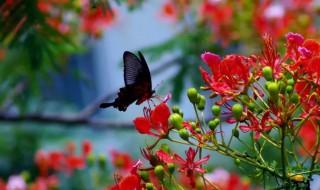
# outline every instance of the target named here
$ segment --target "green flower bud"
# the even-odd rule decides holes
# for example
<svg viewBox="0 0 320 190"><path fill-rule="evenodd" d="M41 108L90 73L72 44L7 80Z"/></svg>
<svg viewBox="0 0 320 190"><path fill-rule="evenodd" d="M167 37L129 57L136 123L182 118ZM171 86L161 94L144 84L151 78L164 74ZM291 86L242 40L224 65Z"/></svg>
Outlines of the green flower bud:
<svg viewBox="0 0 320 190"><path fill-rule="evenodd" d="M237 138L239 138L239 133L238 129L233 129L232 131L232 135Z"/></svg>
<svg viewBox="0 0 320 190"><path fill-rule="evenodd" d="M235 158L234 160L234 164L238 166L240 165L241 161L239 158Z"/></svg>
<svg viewBox="0 0 320 190"><path fill-rule="evenodd" d="M31 175L29 171L23 170L25 171L22 171L20 175L24 180L24 181L28 182L31 178Z"/></svg>
<svg viewBox="0 0 320 190"><path fill-rule="evenodd" d="M206 100L204 96L202 95L200 95L200 101L197 105L197 107L199 111L203 111L205 108Z"/></svg>
<svg viewBox="0 0 320 190"><path fill-rule="evenodd" d="M197 127L195 122L190 122L190 126L191 125L193 130L195 130Z"/></svg>
<svg viewBox="0 0 320 190"><path fill-rule="evenodd" d="M273 75L272 68L268 66L264 66L266 67L263 67L262 72L267 81L269 81L273 80Z"/></svg>
<svg viewBox="0 0 320 190"><path fill-rule="evenodd" d="M268 85L273 82L269 81L266 81L265 83L265 87L268 91Z"/></svg>
<svg viewBox="0 0 320 190"><path fill-rule="evenodd" d="M270 94L271 99L274 99L272 100L277 101L279 97L279 88L278 84L277 84L273 82L268 85L268 90Z"/></svg>
<svg viewBox="0 0 320 190"><path fill-rule="evenodd" d="M149 190L155 190L156 189L152 183L146 183L146 189Z"/></svg>
<svg viewBox="0 0 320 190"><path fill-rule="evenodd" d="M293 79L288 79L287 82L288 85L293 86L294 86L295 83Z"/></svg>
<svg viewBox="0 0 320 190"><path fill-rule="evenodd" d="M245 95L244 96L243 94L242 99L244 102L249 102L250 100L249 96Z"/></svg>
<svg viewBox="0 0 320 190"><path fill-rule="evenodd" d="M169 154L170 152L170 146L168 144L165 143L161 144L160 148L162 148L160 149L167 153Z"/></svg>
<svg viewBox="0 0 320 190"><path fill-rule="evenodd" d="M239 104L234 104L232 108L232 113L234 117L235 117L237 121L240 121L243 111L243 107Z"/></svg>
<svg viewBox="0 0 320 190"><path fill-rule="evenodd" d="M182 116L176 113L174 113L170 115L169 120L169 121L174 128L179 130L180 129L182 128L183 118L181 117Z"/></svg>
<svg viewBox="0 0 320 190"><path fill-rule="evenodd" d="M179 135L183 140L188 141L189 135L188 131L187 130L183 128L184 129L180 129L179 131Z"/></svg>
<svg viewBox="0 0 320 190"><path fill-rule="evenodd" d="M145 171L141 171L140 174L141 177L144 182L149 182L150 180L149 176L149 172Z"/></svg>
<svg viewBox="0 0 320 190"><path fill-rule="evenodd" d="M179 113L180 110L178 106L173 106L172 108L172 112L175 113Z"/></svg>
<svg viewBox="0 0 320 190"><path fill-rule="evenodd" d="M197 94L198 94L196 89L194 88L189 88L187 92L187 96L188 96L190 102L194 104L196 104L198 102L197 98Z"/></svg>
<svg viewBox="0 0 320 190"><path fill-rule="evenodd" d="M298 94L297 93L293 93L291 97L291 102L297 104L298 103L300 98Z"/></svg>
<svg viewBox="0 0 320 190"><path fill-rule="evenodd" d="M289 84L286 88L286 92L289 94L291 94L293 91L293 87L290 85Z"/></svg>
<svg viewBox="0 0 320 190"><path fill-rule="evenodd" d="M87 163L89 167L94 165L95 156L91 153L87 156L86 160L87 158Z"/></svg>
<svg viewBox="0 0 320 190"><path fill-rule="evenodd" d="M175 165L173 163L169 163L167 164L168 168L168 171L171 176L173 174L175 169Z"/></svg>
<svg viewBox="0 0 320 190"><path fill-rule="evenodd" d="M183 117L183 114L184 116L182 109L181 111L180 109L178 114L182 117Z"/></svg>
<svg viewBox="0 0 320 190"><path fill-rule="evenodd" d="M198 93L197 96L197 100L196 104L200 104L199 103L201 100L201 94Z"/></svg>
<svg viewBox="0 0 320 190"><path fill-rule="evenodd" d="M106 167L106 159L105 155L99 155L98 158L98 165L100 169L104 170Z"/></svg>
<svg viewBox="0 0 320 190"><path fill-rule="evenodd" d="M196 128L195 131L196 133L201 134L202 132L200 128Z"/></svg>
<svg viewBox="0 0 320 190"><path fill-rule="evenodd" d="M160 181L163 181L165 173L164 169L162 165L157 165L154 170L154 172L157 177Z"/></svg>
<svg viewBox="0 0 320 190"><path fill-rule="evenodd" d="M249 102L251 103L247 103L249 104L247 105L249 110L252 112L254 112L255 106L256 105L252 102Z"/></svg>
<svg viewBox="0 0 320 190"><path fill-rule="evenodd" d="M220 122L220 119L216 118L214 120L210 120L209 123L209 128L213 131L214 131Z"/></svg>
<svg viewBox="0 0 320 190"><path fill-rule="evenodd" d="M211 109L212 112L215 117L218 117L219 116L221 111L221 107L217 105L213 105Z"/></svg>

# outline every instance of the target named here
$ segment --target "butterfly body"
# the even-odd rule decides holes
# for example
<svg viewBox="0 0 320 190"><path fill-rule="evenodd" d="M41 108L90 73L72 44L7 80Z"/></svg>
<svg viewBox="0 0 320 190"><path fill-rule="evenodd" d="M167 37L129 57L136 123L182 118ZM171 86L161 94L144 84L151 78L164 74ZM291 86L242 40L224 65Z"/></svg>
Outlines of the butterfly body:
<svg viewBox="0 0 320 190"><path fill-rule="evenodd" d="M123 55L124 65L124 75L125 87L120 88L118 93L118 97L114 101L110 103L102 103L99 108L106 108L112 106L120 111L126 111L127 107L131 104L136 101L136 104L139 105L145 101L151 98L155 92L152 88L152 84L150 72L146 62L140 51L139 53L139 58L130 52L126 51Z"/></svg>

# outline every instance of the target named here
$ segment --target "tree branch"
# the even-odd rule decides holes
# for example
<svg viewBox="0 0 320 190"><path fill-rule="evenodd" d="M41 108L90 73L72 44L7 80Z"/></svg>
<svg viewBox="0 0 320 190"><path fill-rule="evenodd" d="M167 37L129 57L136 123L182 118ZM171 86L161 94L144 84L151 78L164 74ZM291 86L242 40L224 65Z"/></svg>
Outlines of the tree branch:
<svg viewBox="0 0 320 190"><path fill-rule="evenodd" d="M90 127L104 129L134 129L134 127L133 123L131 123L119 121L102 120L89 118L83 118L78 116L80 115L53 115L31 114L19 115L17 114L0 114L0 122L25 122L46 123L55 123L63 125L81 126L82 125L90 125Z"/></svg>

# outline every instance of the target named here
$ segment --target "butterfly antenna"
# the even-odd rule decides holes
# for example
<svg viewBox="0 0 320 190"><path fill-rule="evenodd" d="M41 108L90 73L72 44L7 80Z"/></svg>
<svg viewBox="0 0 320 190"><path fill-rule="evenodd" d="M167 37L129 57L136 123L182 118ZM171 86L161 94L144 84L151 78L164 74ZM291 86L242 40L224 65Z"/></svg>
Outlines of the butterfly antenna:
<svg viewBox="0 0 320 190"><path fill-rule="evenodd" d="M156 90L163 82L163 80L155 86L154 91L156 91Z"/></svg>

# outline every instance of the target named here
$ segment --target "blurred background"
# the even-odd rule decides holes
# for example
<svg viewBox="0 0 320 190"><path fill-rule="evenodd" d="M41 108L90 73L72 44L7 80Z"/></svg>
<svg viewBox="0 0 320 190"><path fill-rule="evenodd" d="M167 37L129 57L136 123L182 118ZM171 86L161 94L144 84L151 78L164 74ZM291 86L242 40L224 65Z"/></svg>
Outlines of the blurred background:
<svg viewBox="0 0 320 190"><path fill-rule="evenodd" d="M262 1L246 0L237 1L217 0L194 1L188 0L168 0L154 1L132 0L27 0L0 0L0 131L2 135L0 139L0 171L1 183L5 184L13 176L22 176L36 186L37 176L53 174L46 170L46 160L54 160L54 153L65 151L74 156L68 164L68 172L61 172L61 167L55 179L45 182L54 186L59 182L60 189L86 189L93 186L104 187L113 183L113 168L103 161L112 162L118 151L130 154L136 160L141 157L140 150L151 137L139 135L135 130L132 121L135 117L143 115L143 108L146 104L130 106L125 113L113 108L99 109L99 104L103 102L111 102L116 98L119 88L124 86L122 57L125 50L135 53L141 50L147 61L152 75L152 85L158 95L165 97L169 92L173 96L168 105L178 105L184 112L184 119L194 119L192 105L186 101L186 89L193 87L198 88L203 84L198 67L204 65L199 55L207 51L222 55L233 53L248 55L262 51L261 35L268 32L277 43L280 53L284 48L284 35L289 32L299 33L308 38L318 38L319 6L316 0L287 0L283 1L267 0ZM86 153L88 148L101 169L94 172L86 167L77 156ZM215 154L217 159L213 159L213 166L238 171L228 163L232 160L224 159ZM91 182L87 181L79 187L78 180L89 177L97 181ZM206 103L210 108L214 103L214 98ZM178 147L170 147L177 152Z"/></svg>

